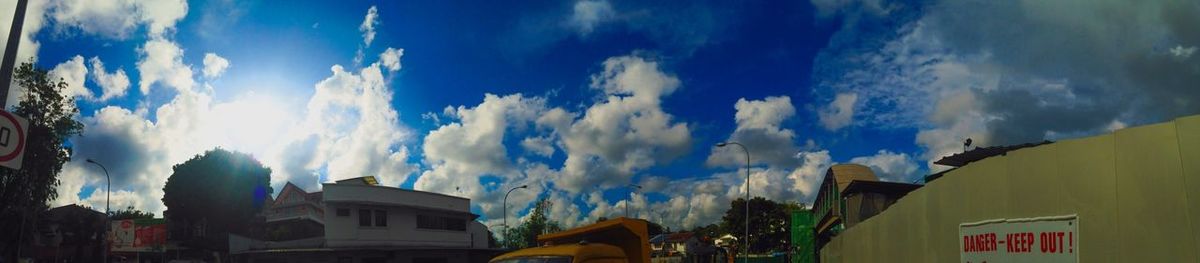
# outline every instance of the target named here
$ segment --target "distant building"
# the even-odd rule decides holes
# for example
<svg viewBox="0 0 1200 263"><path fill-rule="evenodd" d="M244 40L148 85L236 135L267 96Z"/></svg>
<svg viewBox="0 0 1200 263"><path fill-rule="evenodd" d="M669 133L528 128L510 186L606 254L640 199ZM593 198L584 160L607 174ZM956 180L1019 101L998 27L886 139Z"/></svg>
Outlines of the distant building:
<svg viewBox="0 0 1200 263"><path fill-rule="evenodd" d="M308 193L288 181L283 188L278 196L272 200L268 200L268 204L263 213L265 223L263 235L268 241L281 241L320 237L324 235L324 221L325 213L322 192Z"/></svg>
<svg viewBox="0 0 1200 263"><path fill-rule="evenodd" d="M817 250L840 232L882 212L910 191L917 189L920 185L879 181L872 171L868 167L856 164L839 164L831 167L827 170L813 205L813 213L817 222L815 227Z"/></svg>
<svg viewBox="0 0 1200 263"><path fill-rule="evenodd" d="M680 232L676 233L666 233L655 236L650 241L652 250L658 254L666 256L671 256L688 253L687 246L689 242L695 242L699 239L691 232Z"/></svg>
<svg viewBox="0 0 1200 263"><path fill-rule="evenodd" d="M49 209L41 214L36 225L37 234L33 236L33 242L25 247L32 251L32 258L37 261L52 262L84 262L103 257L103 246L105 217L104 213L73 204Z"/></svg>
<svg viewBox="0 0 1200 263"><path fill-rule="evenodd" d="M323 231L322 236L284 241L265 241L236 236L230 237L229 246L236 262L294 262L302 260L308 262L387 262L416 263L427 262L448 263L485 262L499 251L489 247L490 233L485 226L474 220L479 216L470 213L470 199L434 193L379 186L373 177L362 177L323 184L320 201L322 211L327 211L321 221ZM294 216L297 220L318 222L310 218L313 213ZM288 199L282 193L277 199Z"/></svg>

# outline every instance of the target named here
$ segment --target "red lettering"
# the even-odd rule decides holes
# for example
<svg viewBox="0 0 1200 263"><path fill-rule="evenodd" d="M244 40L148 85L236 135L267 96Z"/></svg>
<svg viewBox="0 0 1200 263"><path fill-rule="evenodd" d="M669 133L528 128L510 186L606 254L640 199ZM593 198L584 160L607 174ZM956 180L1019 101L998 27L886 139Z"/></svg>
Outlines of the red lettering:
<svg viewBox="0 0 1200 263"><path fill-rule="evenodd" d="M1062 232L1057 232L1056 234L1058 253L1063 253L1063 239L1064 233Z"/></svg>

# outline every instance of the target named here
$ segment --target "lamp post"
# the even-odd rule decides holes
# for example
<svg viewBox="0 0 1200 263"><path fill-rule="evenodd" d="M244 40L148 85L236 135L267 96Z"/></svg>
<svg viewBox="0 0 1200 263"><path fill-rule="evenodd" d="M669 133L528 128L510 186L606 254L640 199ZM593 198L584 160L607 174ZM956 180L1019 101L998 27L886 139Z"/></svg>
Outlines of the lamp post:
<svg viewBox="0 0 1200 263"><path fill-rule="evenodd" d="M749 228L750 214L749 212L750 206L750 155L748 149L744 145L737 142L722 142L715 145L718 147L724 147L731 144L739 146L744 152L746 156L746 184L745 223L745 246L744 251L747 257L746 258L748 263L749 246L750 238Z"/></svg>
<svg viewBox="0 0 1200 263"><path fill-rule="evenodd" d="M104 172L106 176L106 201L105 224L105 234L106 236L104 262L108 262L108 254L107 236L109 233L109 227L111 226L110 219L110 209L109 205L111 193L111 178L108 173L106 168L101 164L89 158L86 162L94 164L100 167Z"/></svg>
<svg viewBox="0 0 1200 263"><path fill-rule="evenodd" d="M626 202L624 206L625 206L625 217L628 218L629 216L629 205L631 201L632 197L632 194L637 190L632 190L634 191L630 191L629 197ZM638 189L639 191L642 187L640 185L632 184L630 184L629 187Z"/></svg>
<svg viewBox="0 0 1200 263"><path fill-rule="evenodd" d="M503 216L505 231L508 229L507 220L507 199L508 195L512 192L517 189L521 189L528 188L528 185L520 185L522 186L515 187L511 189L505 194L503 204L503 210L504 214Z"/></svg>

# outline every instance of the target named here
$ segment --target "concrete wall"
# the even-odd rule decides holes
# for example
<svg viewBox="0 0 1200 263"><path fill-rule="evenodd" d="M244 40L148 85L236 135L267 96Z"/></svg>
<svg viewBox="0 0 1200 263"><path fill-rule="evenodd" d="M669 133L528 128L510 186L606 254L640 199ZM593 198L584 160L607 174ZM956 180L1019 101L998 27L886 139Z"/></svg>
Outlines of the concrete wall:
<svg viewBox="0 0 1200 263"><path fill-rule="evenodd" d="M416 220L416 214L423 214L443 216L456 216L468 221L468 230L470 230L470 220L469 215L430 211L404 207L343 203L327 203L326 206L330 213L326 213L325 237L329 247L395 246L418 246L449 247L468 248L473 246L471 231L434 230L417 228ZM386 227L359 227L359 209L386 210L388 223ZM345 208L350 209L349 216L337 216L336 209Z"/></svg>
<svg viewBox="0 0 1200 263"><path fill-rule="evenodd" d="M822 262L959 262L958 224L1000 218L1021 218L1077 214L1079 224L1079 262L1200 262L1200 119L1198 115L1158 124L1119 130L1111 134L1057 142L1052 144L1018 150L970 164L953 171L906 196L882 213L846 230L820 251Z"/></svg>

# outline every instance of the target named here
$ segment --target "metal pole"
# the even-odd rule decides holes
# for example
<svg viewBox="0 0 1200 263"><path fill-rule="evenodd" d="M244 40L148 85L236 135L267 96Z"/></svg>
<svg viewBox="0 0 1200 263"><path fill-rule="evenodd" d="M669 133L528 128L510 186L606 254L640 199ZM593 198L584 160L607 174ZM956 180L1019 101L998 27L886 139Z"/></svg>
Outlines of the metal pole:
<svg viewBox="0 0 1200 263"><path fill-rule="evenodd" d="M506 232L509 228L507 224L507 199L508 195L512 192L517 189L521 189L526 188L529 186L527 185L523 185L521 186L512 188L505 194L503 202L503 212L504 214L502 216L504 224L504 231ZM506 233L502 233L502 237L504 234Z"/></svg>
<svg viewBox="0 0 1200 263"><path fill-rule="evenodd" d="M109 234L111 223L110 207L111 185L111 178L108 173L106 168L101 164L91 159L87 159L86 162L94 164L100 167L104 172L106 176L106 201L105 224L105 245L104 250L105 252L103 256L104 258L104 262L108 262L108 251L109 247L107 238Z"/></svg>
<svg viewBox="0 0 1200 263"><path fill-rule="evenodd" d="M748 263L749 248L750 246L750 234L749 230L750 212L750 179L750 155L748 149L742 144L735 142L723 142L716 145L719 147L723 147L727 145L732 144L739 146L744 152L746 156L746 179L745 220L745 240L744 242L745 246L744 250L745 254L744 259Z"/></svg>
<svg viewBox="0 0 1200 263"><path fill-rule="evenodd" d="M25 16L28 0L17 0L17 3L10 32L4 53L3 61L0 64L0 108L6 108L7 99L12 79L13 70L17 53Z"/></svg>

